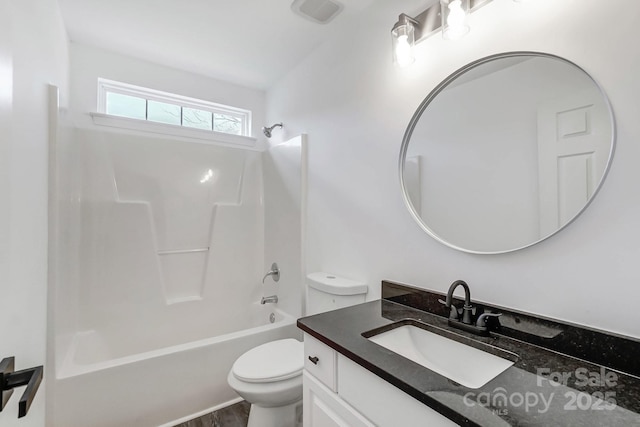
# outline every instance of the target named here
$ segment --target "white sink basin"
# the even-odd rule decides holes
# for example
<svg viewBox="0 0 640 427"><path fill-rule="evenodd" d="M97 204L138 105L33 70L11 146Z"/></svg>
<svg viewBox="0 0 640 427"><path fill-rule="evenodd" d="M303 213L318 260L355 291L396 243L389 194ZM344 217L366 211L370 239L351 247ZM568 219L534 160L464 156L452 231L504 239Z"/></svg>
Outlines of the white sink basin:
<svg viewBox="0 0 640 427"><path fill-rule="evenodd" d="M469 388L476 389L481 387L514 364L514 362L428 331L412 325L405 325L367 338L371 341Z"/></svg>

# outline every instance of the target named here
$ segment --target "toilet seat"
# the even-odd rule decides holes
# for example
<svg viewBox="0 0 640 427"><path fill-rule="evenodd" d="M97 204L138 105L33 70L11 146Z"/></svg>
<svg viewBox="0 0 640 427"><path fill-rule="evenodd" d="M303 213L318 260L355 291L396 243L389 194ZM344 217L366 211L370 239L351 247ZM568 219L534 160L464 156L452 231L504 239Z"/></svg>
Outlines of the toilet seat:
<svg viewBox="0 0 640 427"><path fill-rule="evenodd" d="M301 375L303 369L304 357L304 350L303 343L294 339L289 338L270 342L256 347L248 351L238 358L234 364L231 371L234 377L242 381L252 383L265 383L286 380Z"/></svg>

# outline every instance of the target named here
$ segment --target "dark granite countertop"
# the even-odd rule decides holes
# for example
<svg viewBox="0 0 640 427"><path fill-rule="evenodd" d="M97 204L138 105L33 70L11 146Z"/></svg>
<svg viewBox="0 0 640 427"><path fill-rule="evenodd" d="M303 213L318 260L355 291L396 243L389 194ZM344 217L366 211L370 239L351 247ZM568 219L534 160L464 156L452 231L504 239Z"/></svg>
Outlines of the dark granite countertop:
<svg viewBox="0 0 640 427"><path fill-rule="evenodd" d="M457 423L466 426L626 426L640 426L640 341L595 330L484 304L476 304L480 309L504 313L490 336L478 336L449 326L444 308L436 302L443 294L418 289L390 282L383 282L383 299L299 319L298 327L383 379ZM491 351L491 347L514 353L517 357L513 365L479 389L468 388L417 364L368 340L363 333L397 324L397 322L414 323L439 334L475 347Z"/></svg>

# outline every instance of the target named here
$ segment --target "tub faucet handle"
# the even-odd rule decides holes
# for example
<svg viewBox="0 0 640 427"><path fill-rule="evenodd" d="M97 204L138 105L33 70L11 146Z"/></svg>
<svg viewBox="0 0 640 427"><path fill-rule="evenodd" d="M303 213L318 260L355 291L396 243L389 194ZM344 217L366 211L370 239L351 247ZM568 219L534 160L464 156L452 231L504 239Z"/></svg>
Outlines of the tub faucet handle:
<svg viewBox="0 0 640 427"><path fill-rule="evenodd" d="M277 263L273 262L271 266L271 270L266 273L262 280L263 285L267 277L272 276L273 276L273 281L278 282L280 278L280 271L278 267Z"/></svg>

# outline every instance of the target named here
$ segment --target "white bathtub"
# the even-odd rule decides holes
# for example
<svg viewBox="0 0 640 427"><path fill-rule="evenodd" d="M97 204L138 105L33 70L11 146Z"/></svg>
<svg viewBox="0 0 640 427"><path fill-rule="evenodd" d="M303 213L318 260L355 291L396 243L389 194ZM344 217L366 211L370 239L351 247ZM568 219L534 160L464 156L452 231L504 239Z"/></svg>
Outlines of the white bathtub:
<svg viewBox="0 0 640 427"><path fill-rule="evenodd" d="M178 343L157 349L158 339L139 339L132 345L131 338L121 343L117 333L88 331L76 334L63 360L58 364L53 392L52 426L57 427L152 427L176 424L235 402L239 398L227 384L226 377L235 359L250 348L272 340L293 337L302 339L294 318L268 305L253 304L250 308L240 311L235 319L228 319L216 329L209 324L209 338L197 338L204 331L185 331L175 339L176 333L166 334ZM275 323L270 323L270 313L275 313Z"/></svg>

